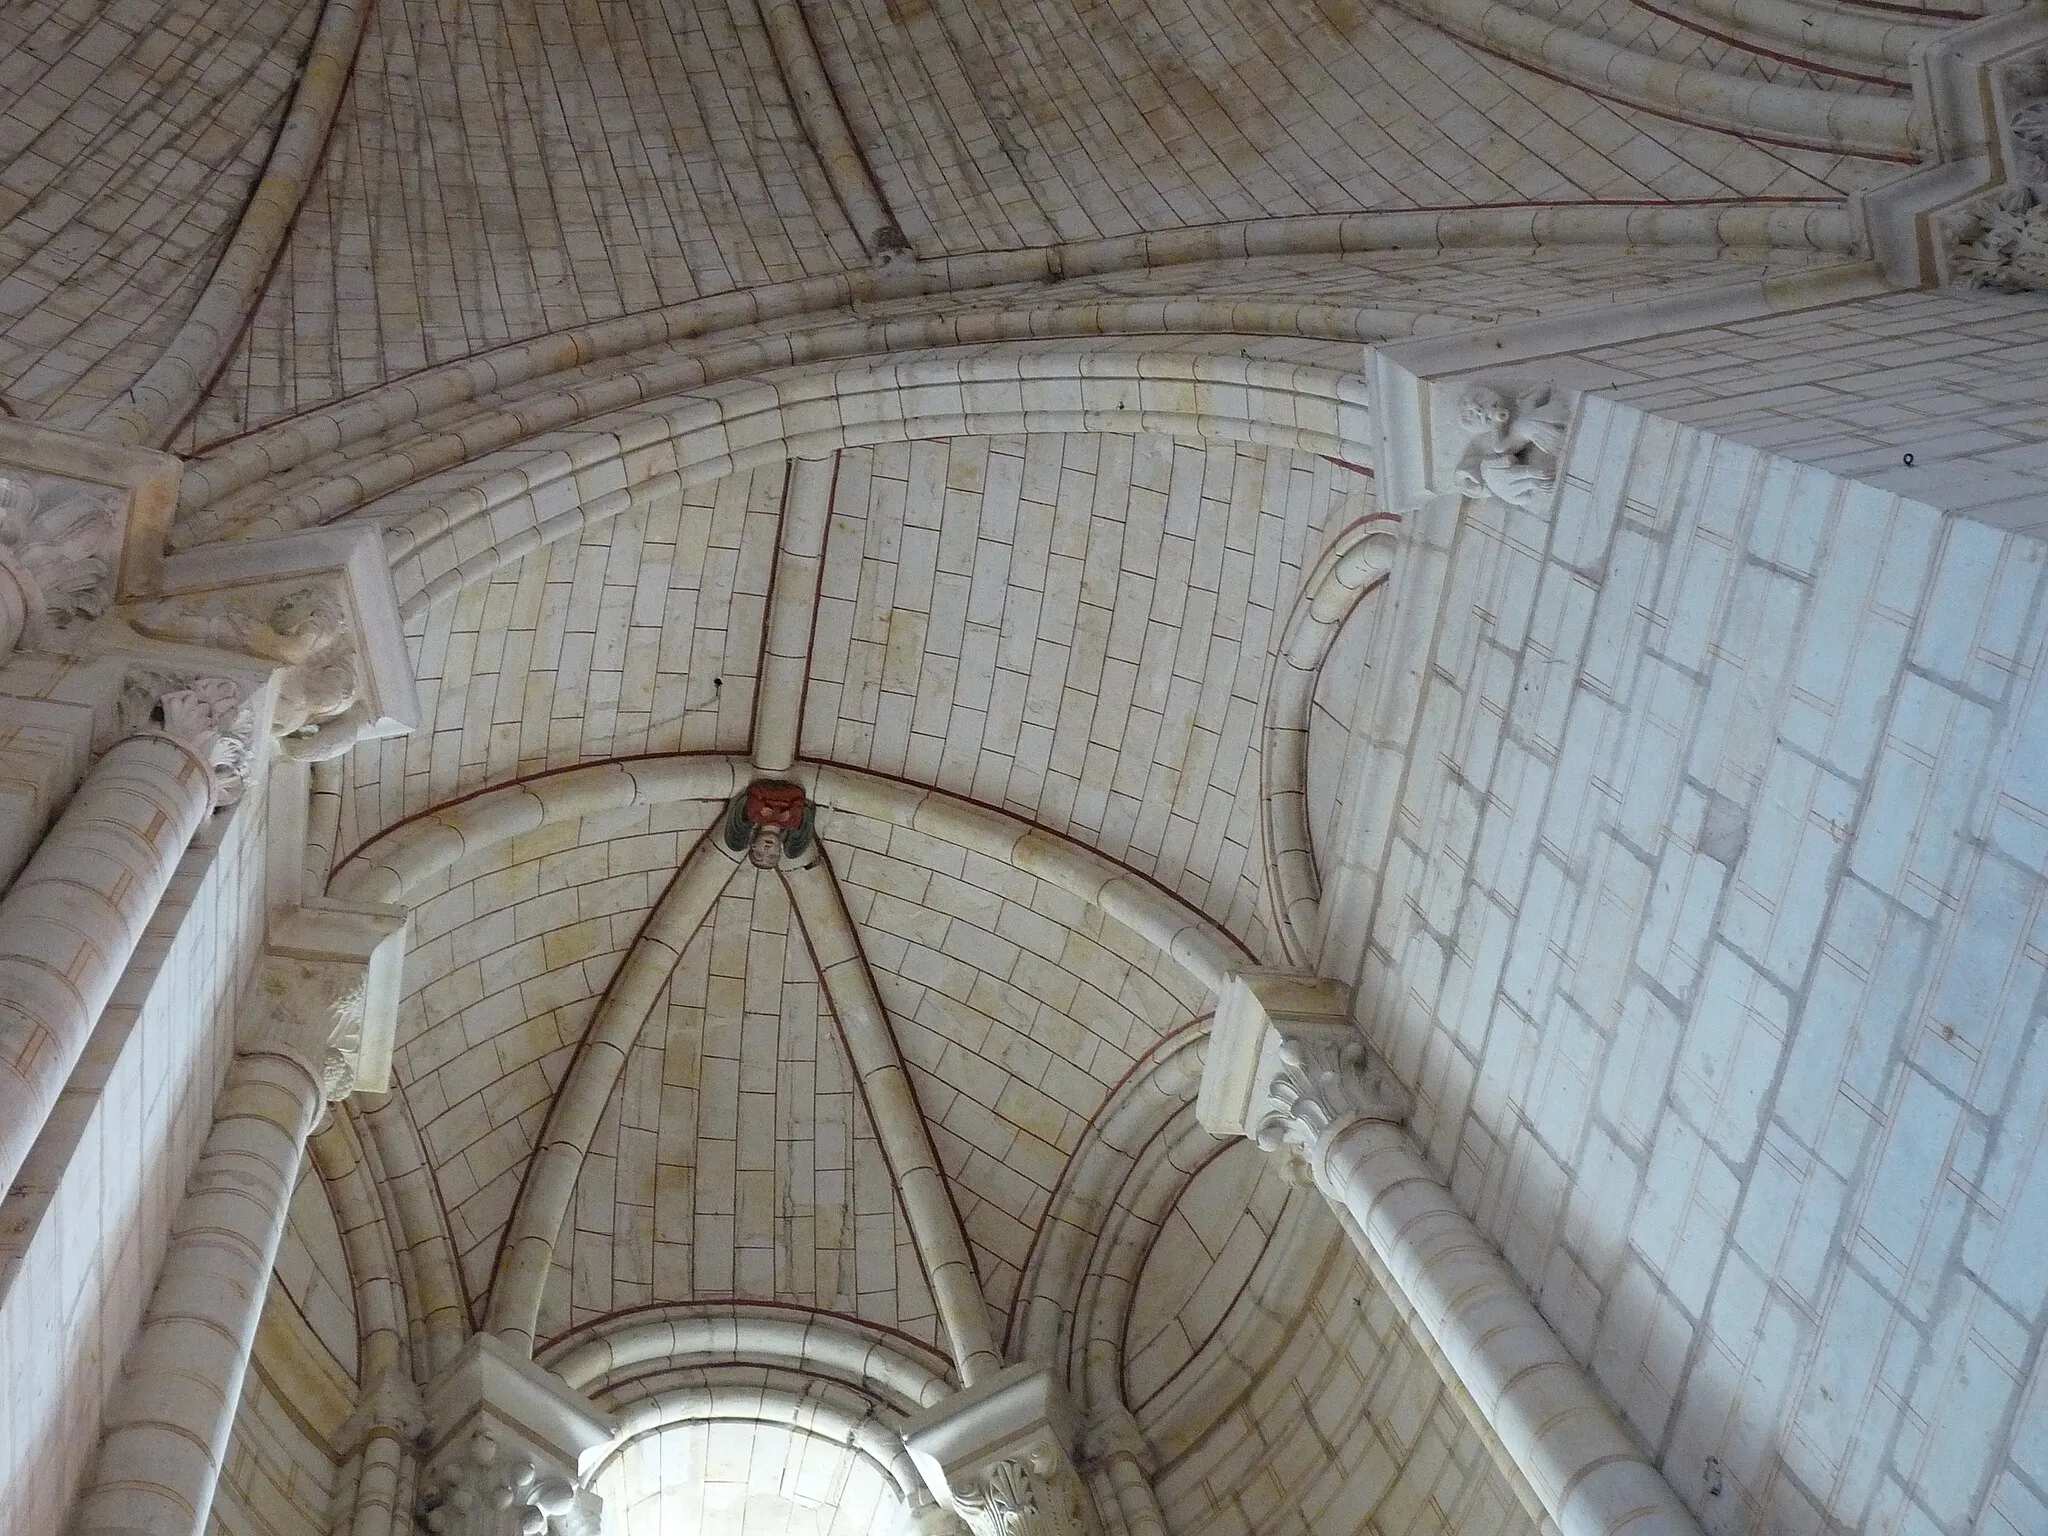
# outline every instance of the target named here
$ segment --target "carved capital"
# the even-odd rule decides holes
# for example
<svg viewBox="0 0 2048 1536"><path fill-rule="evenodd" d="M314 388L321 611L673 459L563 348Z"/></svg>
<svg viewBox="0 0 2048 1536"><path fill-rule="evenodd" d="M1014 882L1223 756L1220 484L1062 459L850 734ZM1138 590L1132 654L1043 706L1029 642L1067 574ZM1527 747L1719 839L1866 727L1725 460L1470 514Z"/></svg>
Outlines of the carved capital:
<svg viewBox="0 0 2048 1536"><path fill-rule="evenodd" d="M516 1442L503 1441L489 1430L478 1428L434 1458L428 1468L425 1525L438 1536L597 1536L601 1503L558 1472L543 1467Z"/></svg>
<svg viewBox="0 0 2048 1536"><path fill-rule="evenodd" d="M1408 1106L1406 1096L1373 1058L1355 1027L1347 1021L1333 1025L1280 1024L1274 1027L1263 1106L1253 1127L1253 1138L1267 1151L1287 1149L1309 1159L1333 1129L1355 1119L1405 1120Z"/></svg>
<svg viewBox="0 0 2048 1536"><path fill-rule="evenodd" d="M432 1438L422 1482L425 1526L439 1536L597 1536L602 1501L580 1485L584 1462L615 1434L617 1425L556 1377L490 1334L477 1334L429 1386L426 1395Z"/></svg>
<svg viewBox="0 0 2048 1536"><path fill-rule="evenodd" d="M2005 62L1996 74L1995 92L2009 175L2015 180L2034 185L2038 191L2048 180L2048 49L2043 49Z"/></svg>
<svg viewBox="0 0 2048 1536"><path fill-rule="evenodd" d="M403 912L328 902L286 909L275 916L250 1007L245 1011L241 1043L245 1049L274 1048L293 1054L319 1077L325 1098L333 1103L357 1091L382 1092L387 1083L407 925Z"/></svg>
<svg viewBox="0 0 2048 1536"><path fill-rule="evenodd" d="M406 1442L416 1442L426 1431L425 1405L413 1381L393 1365L374 1383L362 1392L343 1430L343 1439L352 1445L380 1431Z"/></svg>
<svg viewBox="0 0 2048 1536"><path fill-rule="evenodd" d="M975 1536L1099 1536L1099 1519L1074 1462L1075 1421L1067 1396L1047 1366L1018 1363L915 1415L904 1427L905 1444L929 1487L951 1507Z"/></svg>
<svg viewBox="0 0 2048 1536"><path fill-rule="evenodd" d="M32 616L46 635L98 617L112 601L122 548L124 496L120 491L10 467L0 471L0 556L30 580L41 610Z"/></svg>
<svg viewBox="0 0 2048 1536"><path fill-rule="evenodd" d="M1083 1462L1099 1466L1119 1457L1131 1460L1149 1477L1156 1471L1155 1461L1150 1444L1130 1409L1120 1401L1094 1411L1084 1428L1080 1450Z"/></svg>
<svg viewBox="0 0 2048 1536"><path fill-rule="evenodd" d="M2048 292L2048 208L2027 185L2008 185L1937 219L1949 281L1960 287L2005 293Z"/></svg>
<svg viewBox="0 0 2048 1536"><path fill-rule="evenodd" d="M1943 280L1960 287L2003 293L2048 292L2048 48L2002 61L1988 71L1993 119L2002 154L2004 180L1984 195L1938 214L1932 221Z"/></svg>
<svg viewBox="0 0 2048 1536"><path fill-rule="evenodd" d="M1250 1136L1267 1150L1286 1150L1316 1168L1332 1131L1362 1118L1401 1123L1409 1112L1408 1094L1372 1053L1351 1017L1351 988L1311 974L1266 968L1246 968L1231 977L1219 994L1197 1105L1198 1119L1213 1134Z"/></svg>
<svg viewBox="0 0 2048 1536"><path fill-rule="evenodd" d="M121 726L126 734L160 734L178 740L210 765L214 778L214 804L234 804L246 791L256 764L254 705L246 685L229 678L155 668L136 667L126 673L120 705Z"/></svg>
<svg viewBox="0 0 2048 1536"><path fill-rule="evenodd" d="M367 967L343 961L317 960L267 954L257 976L258 1003L239 1042L244 1049L283 1049L313 1068L327 1102L335 1102L355 1091L356 1063L362 1048Z"/></svg>
<svg viewBox="0 0 2048 1536"><path fill-rule="evenodd" d="M1084 1513L1088 1496L1070 1462L1058 1447L1047 1442L1021 1455L994 1461L954 1487L955 1509L974 1536L1083 1536L1089 1529Z"/></svg>

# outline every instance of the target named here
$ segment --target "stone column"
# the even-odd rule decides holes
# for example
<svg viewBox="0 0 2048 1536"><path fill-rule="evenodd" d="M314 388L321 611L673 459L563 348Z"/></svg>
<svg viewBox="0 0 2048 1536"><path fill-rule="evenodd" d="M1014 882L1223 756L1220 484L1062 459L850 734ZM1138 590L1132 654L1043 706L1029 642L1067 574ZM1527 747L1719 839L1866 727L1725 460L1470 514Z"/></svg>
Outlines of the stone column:
<svg viewBox="0 0 2048 1536"><path fill-rule="evenodd" d="M164 1264L105 1417L103 1438L71 1517L71 1536L197 1536L205 1527L307 1139L324 1104L352 1091L362 1062L386 1054L396 1012L388 980L405 928L379 914L339 908L282 914L237 1029L237 1052L215 1106L215 1119L172 1227Z"/></svg>
<svg viewBox="0 0 2048 1536"><path fill-rule="evenodd" d="M1126 1536L1169 1536L1152 1478L1153 1464L1150 1449L1130 1409L1119 1403L1092 1416L1084 1437L1084 1448L1105 1507L1113 1503Z"/></svg>
<svg viewBox="0 0 2048 1536"><path fill-rule="evenodd" d="M416 1444L425 1429L424 1407L411 1381L394 1364L359 1402L353 1420L361 1435L359 1470L347 1536L412 1536L411 1489L417 1477Z"/></svg>
<svg viewBox="0 0 2048 1536"><path fill-rule="evenodd" d="M73 1536L196 1536L205 1526L307 1138L332 1086L346 1090L334 1042L360 1027L360 991L311 998L303 991L292 997L267 996L243 1037L216 1106L214 1123L172 1228L166 1260L106 1417L104 1436L72 1518Z"/></svg>
<svg viewBox="0 0 2048 1536"><path fill-rule="evenodd" d="M1068 1397L1048 1366L1027 1363L1008 1366L912 1417L904 1426L904 1441L929 1488L953 1510L973 1536L1102 1536L1103 1526L1074 1460L1076 1423Z"/></svg>
<svg viewBox="0 0 2048 1536"><path fill-rule="evenodd" d="M598 1536L602 1502L580 1482L583 1468L617 1432L617 1424L558 1378L491 1333L473 1334L455 1360L428 1386L427 1401L432 1438L425 1465L425 1526L437 1536Z"/></svg>
<svg viewBox="0 0 2048 1536"><path fill-rule="evenodd" d="M116 744L96 763L0 904L0 1192L12 1185L197 828L211 807L239 793L243 746L233 732L246 724L243 691L222 678L173 679L157 675L139 679L139 729Z"/></svg>
<svg viewBox="0 0 2048 1536"><path fill-rule="evenodd" d="M1564 1536L1699 1536L1699 1528L1592 1381L1564 1348L1496 1250L1461 1209L1404 1129L1407 1095L1372 1059L1350 1015L1349 987L1289 971L1251 970L1235 975L1220 995L1197 1111L1213 1133L1251 1135L1264 1147L1300 1157L1358 1242L1361 1236L1390 1272Z"/></svg>

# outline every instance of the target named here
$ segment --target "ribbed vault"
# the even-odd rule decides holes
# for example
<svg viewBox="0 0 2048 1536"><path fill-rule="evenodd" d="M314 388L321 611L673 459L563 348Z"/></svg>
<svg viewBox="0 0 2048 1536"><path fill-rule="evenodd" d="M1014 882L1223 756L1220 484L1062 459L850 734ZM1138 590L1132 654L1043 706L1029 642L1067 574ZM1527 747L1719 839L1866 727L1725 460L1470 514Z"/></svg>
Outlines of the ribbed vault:
<svg viewBox="0 0 2048 1536"><path fill-rule="evenodd" d="M942 1253L957 1242L979 1326L1018 1338L1027 1271L1074 1157L1115 1093L1202 1016L1224 968L1274 943L1261 791L1268 687L1312 566L1329 588L1319 635L1355 603L1360 580L1317 558L1332 537L1355 542L1373 513L1369 479L1350 464L1244 441L1070 433L910 440L751 469L600 518L414 611L410 632L430 719L412 738L359 748L341 772L336 892L407 903L416 913L393 1101L376 1112L385 1139L416 1144L433 1200L398 1212L406 1246L438 1261L469 1318L554 1351L662 1309L750 1303L881 1330L976 1371ZM837 1377L713 1358L652 1364L606 1388L639 1426L607 1476L647 1520L709 1476L733 1511L765 1499L797 1520L822 1485L866 1509L881 1461L820 1457L865 1422ZM803 753L792 773L821 809L809 871L758 871L705 838L726 799L757 774L747 755L779 732ZM901 1182L926 1145L939 1205ZM1324 643L1294 647L1312 690ZM1236 1247L1199 1263L1244 1280ZM878 1063L900 1074L908 1099L875 1078Z"/></svg>
<svg viewBox="0 0 2048 1536"><path fill-rule="evenodd" d="M0 16L0 412L186 453L175 548L353 522L382 534L426 717L315 771L310 893L407 905L414 918L391 1095L337 1112L316 1137L265 1327L281 1372L248 1401L291 1434L244 1436L242 1468L358 1449L345 1396L432 1377L476 1329L530 1350L627 1422L600 1479L632 1530L875 1530L923 1505L897 1431L910 1412L1016 1358L1055 1363L1084 1412L1084 1460L1130 1536L1527 1531L1526 1495L1397 1302L1278 1163L1203 1134L1190 1109L1216 984L1241 963L1313 964L1323 868L1346 848L1353 743L1393 608L1361 348L1489 343L1517 359L1685 316L1779 312L1874 278L1855 195L1931 154L1926 47L1978 6L1834 0L599 0L568 7L527 0L141 0L107 7L29 0ZM761 777L794 780L818 814L816 845L778 869L755 869L710 835L729 800ZM1410 1060L1431 1131L1445 1056ZM1474 1207L1506 1203L1503 1146ZM1485 598L1457 591L1445 611L1491 623Z"/></svg>

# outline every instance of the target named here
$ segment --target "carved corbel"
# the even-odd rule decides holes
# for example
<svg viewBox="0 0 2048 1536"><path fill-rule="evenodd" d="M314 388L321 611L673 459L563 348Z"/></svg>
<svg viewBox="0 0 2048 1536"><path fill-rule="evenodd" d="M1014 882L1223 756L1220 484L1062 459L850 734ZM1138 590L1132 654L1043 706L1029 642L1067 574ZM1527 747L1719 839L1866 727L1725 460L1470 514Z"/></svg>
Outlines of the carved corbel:
<svg viewBox="0 0 2048 1536"><path fill-rule="evenodd" d="M183 551L165 560L157 595L123 605L119 615L134 632L164 643L203 646L254 658L279 672L270 733L278 755L305 762L336 758L364 738L399 733L418 721L419 705L389 569L376 530L352 525Z"/></svg>
<svg viewBox="0 0 2048 1536"><path fill-rule="evenodd" d="M1559 459L1569 428L1569 410L1552 385L1542 384L1515 390L1475 382L1465 388L1458 405L1458 428L1466 434L1466 443L1453 476L1456 489L1468 497L1490 496L1526 510L1546 506L1557 489Z"/></svg>
<svg viewBox="0 0 2048 1536"><path fill-rule="evenodd" d="M330 577L251 585L220 591L181 594L134 605L125 614L134 630L153 639L239 652L278 666L279 683L270 732L282 755L313 762L345 753L375 720L367 707L357 654L358 646L339 578Z"/></svg>

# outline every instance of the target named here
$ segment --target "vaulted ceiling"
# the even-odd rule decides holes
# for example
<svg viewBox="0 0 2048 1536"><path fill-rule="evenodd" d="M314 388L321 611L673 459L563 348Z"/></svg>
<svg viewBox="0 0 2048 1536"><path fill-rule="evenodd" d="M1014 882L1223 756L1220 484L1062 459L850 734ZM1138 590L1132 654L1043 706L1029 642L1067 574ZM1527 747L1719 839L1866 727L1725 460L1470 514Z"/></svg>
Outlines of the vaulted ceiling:
<svg viewBox="0 0 2048 1536"><path fill-rule="evenodd" d="M1448 334L1844 259L1843 198L1916 157L1904 60L1952 10L1644 0L1279 0L802 0L383 1L145 0L103 8L30 0L0 16L0 397L23 416L85 424L182 335L221 252L249 232L267 152L281 131L314 143L295 211L248 260L231 318L158 437L192 456L177 538L186 544L357 517L385 529L425 712L411 736L364 744L315 778L315 879L415 908L392 1099L350 1123L391 1194L418 1313L475 1328L525 1285L544 1359L644 1313L739 1303L830 1312L944 1373L950 1340L860 1069L824 936L783 873L725 867L688 925L664 927L668 894L773 730L793 743L854 953L881 1004L999 1340L1084 1365L1096 1327L1115 1366L1098 1390L1137 1413L1173 1530L1280 1530L1278 1509L1397 1531L1527 1529L1528 1517L1385 1293L1352 1262L1327 1214L1258 1158L1191 1131L1184 1069L1123 1169L1166 1166L1155 1182L1076 1187L1130 1096L1202 1032L1214 956L1297 961L1281 855L1314 862L1339 834L1343 746L1372 669L1378 595L1348 589L1329 659L1307 679L1303 751L1275 762L1276 657L1331 549L1378 514L1346 383L1363 340ZM895 1497L884 1466L811 1457L821 1425L762 1409L739 1432L731 1393L782 1390L761 1376L603 1380L618 1403L684 1391L727 1406L637 1440L608 1472L638 1531L690 1514L854 1530ZM309 1184L281 1276L340 1371L354 1373L342 1231ZM520 1229L572 1076L615 1046L552 1231ZM1076 1238L1120 1300L1084 1304L1044 1277L1096 1198L1127 1216ZM653 976L643 1022L605 1046L592 1033L626 977ZM307 105L308 49L346 74L329 110ZM1304 847L1276 847L1273 804L1301 803ZM528 1237L545 1251L545 1277L520 1277Z"/></svg>
<svg viewBox="0 0 2048 1536"><path fill-rule="evenodd" d="M1326 461L1253 447L1140 437L1039 436L918 442L839 456L800 721L805 757L942 789L1079 842L1165 888L1256 953L1272 951L1258 817L1260 709L1277 634L1319 543L1372 506L1364 477ZM620 1308L723 1294L782 1299L847 1311L944 1346L904 1220L782 880L741 866L693 935L629 1060L592 1146L543 1310L543 1338ZM414 735L358 750L347 769L339 869L376 861L382 836L461 796L615 758L747 752L786 469L729 478L535 553L412 621L428 719ZM849 809L826 809L821 836L951 1184L988 1303L1006 1317L1037 1226L1078 1138L1110 1090L1165 1036L1207 1012L1206 987L1122 925L1044 881ZM657 898L721 805L696 798L576 816L477 848L419 887L397 1080L428 1154L472 1308L481 1309L520 1182L567 1064Z"/></svg>

